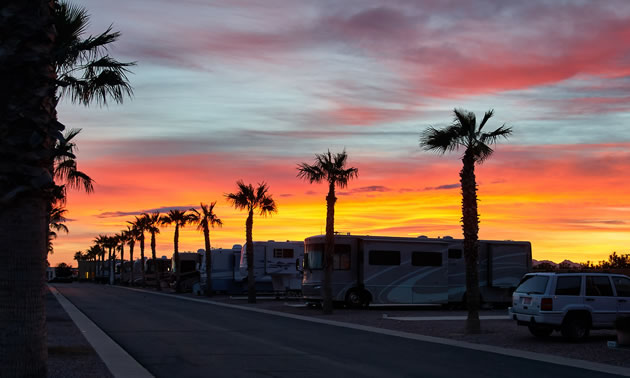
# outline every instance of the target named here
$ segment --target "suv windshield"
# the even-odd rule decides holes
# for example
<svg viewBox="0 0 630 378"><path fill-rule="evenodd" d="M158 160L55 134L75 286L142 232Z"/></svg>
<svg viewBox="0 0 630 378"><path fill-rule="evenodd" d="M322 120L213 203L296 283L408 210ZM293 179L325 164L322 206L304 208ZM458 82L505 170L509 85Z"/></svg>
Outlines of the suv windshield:
<svg viewBox="0 0 630 378"><path fill-rule="evenodd" d="M549 278L550 277L538 275L528 275L523 278L514 292L520 293L533 294L544 294Z"/></svg>

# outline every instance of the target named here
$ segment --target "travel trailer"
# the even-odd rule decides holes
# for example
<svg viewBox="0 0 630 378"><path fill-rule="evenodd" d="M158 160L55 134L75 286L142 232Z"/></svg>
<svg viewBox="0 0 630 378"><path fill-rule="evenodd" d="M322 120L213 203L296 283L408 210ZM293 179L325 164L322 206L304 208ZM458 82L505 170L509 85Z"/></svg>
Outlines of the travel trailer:
<svg viewBox="0 0 630 378"><path fill-rule="evenodd" d="M254 252L254 274L256 281L257 290L266 291L270 290L276 293L282 293L286 294L299 292L301 290L302 276L301 272L298 268L301 264L304 257L304 242L300 241L294 241L278 242L271 240L266 242L257 241L253 242ZM246 245L243 245L240 257L240 274L246 285L246 281L248 274L248 268L246 252Z"/></svg>
<svg viewBox="0 0 630 378"><path fill-rule="evenodd" d="M212 282L212 290L216 292L223 292L231 294L241 294L243 291L242 279L239 268L241 249L241 245L236 244L230 249L211 249L212 257L211 263L212 265L212 272L211 276ZM201 254L201 259L198 268L200 275L200 287L192 290L201 294L201 290L205 290L207 279L205 249L199 249L197 253Z"/></svg>
<svg viewBox="0 0 630 378"><path fill-rule="evenodd" d="M343 302L352 307L366 306L370 303L377 304L441 304L465 302L465 263L463 253L463 240L449 237L437 238L420 237L416 238L348 235L335 235L332 283L333 301ZM479 245L479 274L481 301L488 303L509 303L514 289L523 275L531 270L531 246L529 242L480 240ZM325 235L306 238L303 268L302 294L307 302L318 302L322 300L323 262Z"/></svg>

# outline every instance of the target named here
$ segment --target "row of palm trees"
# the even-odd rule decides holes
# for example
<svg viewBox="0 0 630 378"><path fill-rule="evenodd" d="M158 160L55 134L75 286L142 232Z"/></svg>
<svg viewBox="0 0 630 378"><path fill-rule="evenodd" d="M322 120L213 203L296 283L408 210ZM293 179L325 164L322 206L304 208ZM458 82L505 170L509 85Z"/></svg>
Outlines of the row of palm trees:
<svg viewBox="0 0 630 378"><path fill-rule="evenodd" d="M150 235L151 258L154 263L156 278L156 289L161 291L159 265L157 264L156 247L156 235L160 233L160 226L175 225L173 242L176 280L176 290L179 291L181 274L179 254L179 230L190 224L196 224L198 229L204 234L206 252L207 268L211 263L210 229L223 224L214 212L216 201L209 204L200 203L200 209L193 208L188 210L171 209L165 215L158 212L143 213L132 221L128 221L125 229L115 235L100 235L95 238L92 245L85 253L79 252L75 253L75 260L87 260L97 262L100 257L100 265L97 269L102 273L106 252L108 256L110 285L114 283L114 263L117 259L116 251L120 253L121 266L124 267L125 257L125 245L129 246L129 261L133 262L135 245L139 242L140 252L140 261L145 261L145 232ZM146 286L146 266L142 264L141 275L141 285ZM133 268L131 270L128 283L132 286L135 282ZM208 295L211 295L211 290L207 290Z"/></svg>

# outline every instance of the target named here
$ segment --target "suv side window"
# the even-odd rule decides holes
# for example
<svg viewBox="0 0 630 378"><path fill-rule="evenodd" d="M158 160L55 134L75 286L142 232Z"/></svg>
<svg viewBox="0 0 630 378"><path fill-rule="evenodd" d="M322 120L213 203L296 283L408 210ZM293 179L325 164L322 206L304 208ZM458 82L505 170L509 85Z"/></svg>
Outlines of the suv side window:
<svg viewBox="0 0 630 378"><path fill-rule="evenodd" d="M557 278L555 295L564 295L579 296L581 287L581 276L558 276Z"/></svg>
<svg viewBox="0 0 630 378"><path fill-rule="evenodd" d="M612 287L608 276L586 276L586 296L613 296Z"/></svg>
<svg viewBox="0 0 630 378"><path fill-rule="evenodd" d="M630 279L622 277L612 277L617 292L617 296L630 297Z"/></svg>

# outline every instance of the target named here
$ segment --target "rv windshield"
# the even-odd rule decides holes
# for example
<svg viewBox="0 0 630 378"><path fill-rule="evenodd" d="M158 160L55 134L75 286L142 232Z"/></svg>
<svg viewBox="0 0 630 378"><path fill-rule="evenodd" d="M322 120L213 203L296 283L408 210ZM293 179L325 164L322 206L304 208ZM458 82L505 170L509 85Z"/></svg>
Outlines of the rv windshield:
<svg viewBox="0 0 630 378"><path fill-rule="evenodd" d="M323 269L323 260L324 244L310 244L305 246L305 255L306 266L310 269Z"/></svg>

